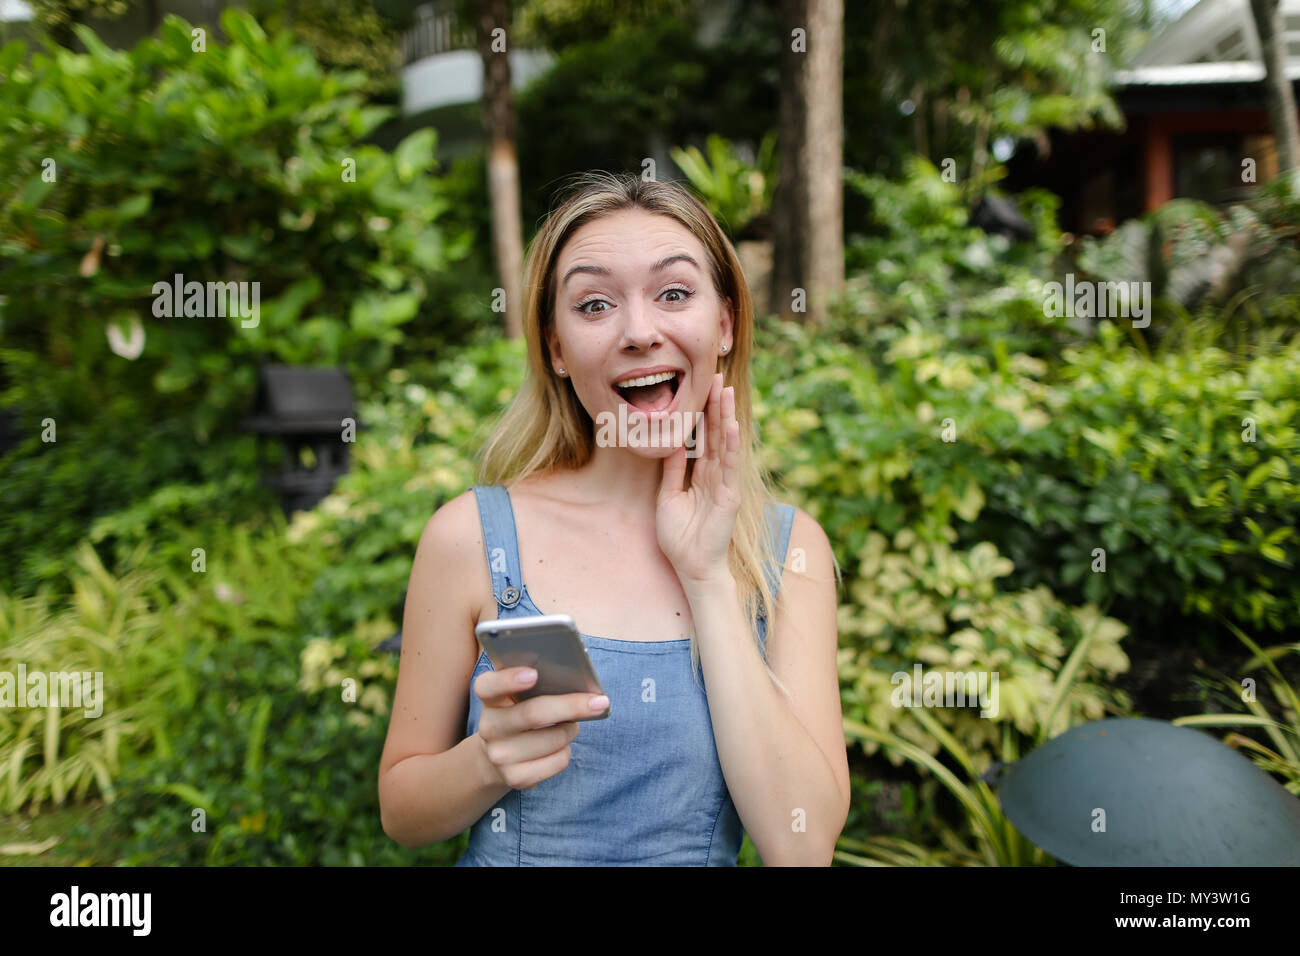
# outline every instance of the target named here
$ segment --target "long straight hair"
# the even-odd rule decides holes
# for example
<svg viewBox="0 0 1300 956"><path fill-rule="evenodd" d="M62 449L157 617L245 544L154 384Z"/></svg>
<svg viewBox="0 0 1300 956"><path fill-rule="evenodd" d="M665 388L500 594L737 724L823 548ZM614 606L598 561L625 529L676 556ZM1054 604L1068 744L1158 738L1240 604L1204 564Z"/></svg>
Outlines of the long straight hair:
<svg viewBox="0 0 1300 956"><path fill-rule="evenodd" d="M768 506L775 503L769 473L759 464L751 400L751 363L754 323L752 300L736 251L709 210L687 189L676 183L642 179L634 174L595 171L576 175L571 193L550 212L531 243L525 266L525 310L523 327L528 353L524 381L480 452L479 477L482 484L506 484L540 473L579 468L588 462L595 448L594 424L568 379L554 374L547 335L554 321L556 263L568 239L583 225L608 214L636 208L677 220L699 240L708 254L712 283L720 300L731 300L733 311L733 346L719 361L725 385L735 388L735 412L740 431L741 502L727 558L757 645L757 618L773 619L773 595L762 568L777 568L782 562L767 518ZM696 635L690 636L692 668L698 682L700 662ZM691 482L695 460L688 457L686 481ZM789 694L763 659L775 686Z"/></svg>

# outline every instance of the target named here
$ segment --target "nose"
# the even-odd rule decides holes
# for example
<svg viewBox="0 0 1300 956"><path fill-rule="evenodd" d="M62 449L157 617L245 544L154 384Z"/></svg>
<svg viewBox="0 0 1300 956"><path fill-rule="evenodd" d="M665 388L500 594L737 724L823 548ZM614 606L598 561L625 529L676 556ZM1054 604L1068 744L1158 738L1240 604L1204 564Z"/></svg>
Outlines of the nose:
<svg viewBox="0 0 1300 956"><path fill-rule="evenodd" d="M663 340L658 324L658 316L656 310L647 307L637 299L633 299L624 310L625 320L620 345L623 350L632 349L643 352Z"/></svg>

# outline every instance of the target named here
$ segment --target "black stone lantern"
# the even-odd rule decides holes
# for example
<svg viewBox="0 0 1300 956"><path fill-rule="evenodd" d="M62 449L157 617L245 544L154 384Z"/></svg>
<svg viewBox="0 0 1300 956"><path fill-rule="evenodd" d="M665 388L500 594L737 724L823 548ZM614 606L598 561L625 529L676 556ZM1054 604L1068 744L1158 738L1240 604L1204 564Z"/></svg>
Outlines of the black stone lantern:
<svg viewBox="0 0 1300 956"><path fill-rule="evenodd" d="M361 426L357 421L355 402L350 382L342 369L334 367L310 367L264 364L260 369L258 387L252 413L244 424L251 432L272 437L284 447L285 459L279 472L263 473L263 482L278 493L286 514L312 508L331 491L337 479L349 470L349 446Z"/></svg>

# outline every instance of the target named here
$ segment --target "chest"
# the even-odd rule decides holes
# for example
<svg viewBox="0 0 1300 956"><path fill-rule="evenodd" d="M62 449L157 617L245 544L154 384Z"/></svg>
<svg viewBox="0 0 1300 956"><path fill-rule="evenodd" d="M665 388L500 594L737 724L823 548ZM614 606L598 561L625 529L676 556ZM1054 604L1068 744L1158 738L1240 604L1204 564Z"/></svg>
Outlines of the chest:
<svg viewBox="0 0 1300 956"><path fill-rule="evenodd" d="M581 633L619 640L645 642L677 640L691 637L693 626L689 605L673 567L662 554L651 535L620 528L562 521L517 507L515 518L524 585L538 610L545 614L567 614L574 618ZM496 617L496 606L488 594L488 615Z"/></svg>

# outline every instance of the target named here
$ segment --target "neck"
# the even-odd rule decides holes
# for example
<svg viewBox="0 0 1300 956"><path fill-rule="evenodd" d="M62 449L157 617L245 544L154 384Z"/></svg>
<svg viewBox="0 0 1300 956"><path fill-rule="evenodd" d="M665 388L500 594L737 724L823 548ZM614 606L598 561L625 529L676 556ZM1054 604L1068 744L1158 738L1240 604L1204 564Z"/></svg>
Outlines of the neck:
<svg viewBox="0 0 1300 956"><path fill-rule="evenodd" d="M599 506L609 506L622 519L632 523L654 527L656 522L657 504L662 481L663 459L642 457L625 448L597 446L586 465L572 473L574 490L588 503Z"/></svg>

